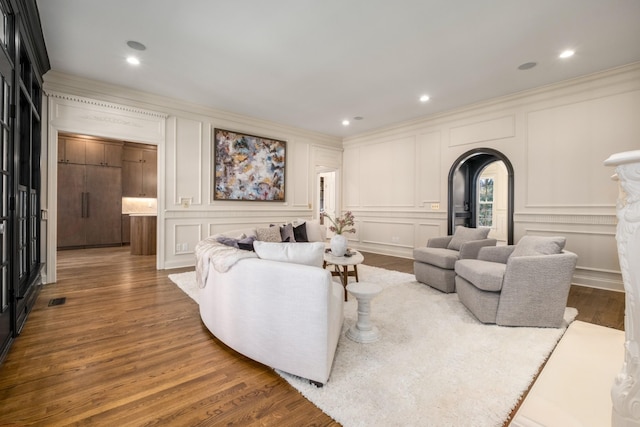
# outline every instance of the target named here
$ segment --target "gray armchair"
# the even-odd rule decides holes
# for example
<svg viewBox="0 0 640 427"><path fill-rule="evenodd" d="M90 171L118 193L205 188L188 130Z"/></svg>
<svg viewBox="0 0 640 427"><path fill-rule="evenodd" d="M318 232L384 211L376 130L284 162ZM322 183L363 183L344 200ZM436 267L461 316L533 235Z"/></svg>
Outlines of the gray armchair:
<svg viewBox="0 0 640 427"><path fill-rule="evenodd" d="M459 299L474 316L484 323L493 323L504 326L561 327L572 278L577 261L577 254L562 250L566 240L562 237L554 237L524 236L516 246L501 246L480 249L477 259L467 259L457 262L455 266L455 281Z"/></svg>
<svg viewBox="0 0 640 427"><path fill-rule="evenodd" d="M488 239L489 228L468 228L457 226L454 235L450 236L432 238L427 241L426 247L415 248L413 252L414 262L414 272L417 281L424 283L445 293L450 293L456 291L454 266L459 259L476 258L481 247L496 246L496 239Z"/></svg>

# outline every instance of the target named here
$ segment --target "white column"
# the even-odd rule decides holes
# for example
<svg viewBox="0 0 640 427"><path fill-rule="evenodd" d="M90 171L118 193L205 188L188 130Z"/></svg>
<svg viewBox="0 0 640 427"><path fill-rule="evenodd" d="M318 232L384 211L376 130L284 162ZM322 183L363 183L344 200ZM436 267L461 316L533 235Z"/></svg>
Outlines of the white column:
<svg viewBox="0 0 640 427"><path fill-rule="evenodd" d="M613 154L605 161L605 165L616 167L616 177L619 182L619 195L617 205L617 213L618 221L616 237L620 264L626 297L625 320L625 359L622 369L615 379L611 391L613 407L612 414L612 427L640 427L640 421L640 150Z"/></svg>

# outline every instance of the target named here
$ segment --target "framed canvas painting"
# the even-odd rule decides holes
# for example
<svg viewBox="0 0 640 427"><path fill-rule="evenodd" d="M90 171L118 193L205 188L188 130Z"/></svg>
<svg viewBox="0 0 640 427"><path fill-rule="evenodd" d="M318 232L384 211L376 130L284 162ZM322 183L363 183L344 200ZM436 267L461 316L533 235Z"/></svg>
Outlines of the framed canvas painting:
<svg viewBox="0 0 640 427"><path fill-rule="evenodd" d="M215 167L214 200L267 201L285 202L285 174L286 142L278 140L216 128L214 132L214 161Z"/></svg>

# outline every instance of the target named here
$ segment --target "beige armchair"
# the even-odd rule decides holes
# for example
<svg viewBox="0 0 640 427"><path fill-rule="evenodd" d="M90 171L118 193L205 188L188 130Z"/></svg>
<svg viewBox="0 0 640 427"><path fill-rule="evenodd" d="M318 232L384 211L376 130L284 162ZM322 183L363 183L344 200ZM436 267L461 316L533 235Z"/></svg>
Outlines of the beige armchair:
<svg viewBox="0 0 640 427"><path fill-rule="evenodd" d="M516 246L500 246L480 249L477 259L467 259L458 261L455 266L455 279L458 298L474 316L484 323L493 323L504 326L561 327L572 278L577 261L577 254L563 250L565 237L524 236Z"/></svg>
<svg viewBox="0 0 640 427"><path fill-rule="evenodd" d="M414 272L417 281L424 283L445 293L455 292L455 275L454 266L459 259L476 258L481 247L495 246L497 241L486 237L490 230L486 228L469 228L458 226L452 236L439 237L428 239L426 247L415 248L413 252L414 262Z"/></svg>

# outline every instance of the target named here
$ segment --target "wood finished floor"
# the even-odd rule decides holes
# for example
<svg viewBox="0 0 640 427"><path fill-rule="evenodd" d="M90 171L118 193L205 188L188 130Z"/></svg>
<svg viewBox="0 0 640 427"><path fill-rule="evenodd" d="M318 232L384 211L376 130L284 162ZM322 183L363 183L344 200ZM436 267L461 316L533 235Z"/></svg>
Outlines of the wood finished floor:
<svg viewBox="0 0 640 427"><path fill-rule="evenodd" d="M160 271L155 270L155 256L130 256L127 247L68 251L58 252L58 283L44 286L22 333L15 341L0 369L0 425L57 425L138 426L166 425L177 426L335 426L339 425L303 397L271 369L238 354L211 336L201 323L197 305L167 278L168 274L192 270L192 268ZM579 309L579 320L622 329L624 316L624 294L573 286L568 305ZM412 260L365 253L365 264L412 273ZM48 307L50 299L66 296L66 304Z"/></svg>

